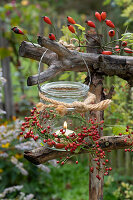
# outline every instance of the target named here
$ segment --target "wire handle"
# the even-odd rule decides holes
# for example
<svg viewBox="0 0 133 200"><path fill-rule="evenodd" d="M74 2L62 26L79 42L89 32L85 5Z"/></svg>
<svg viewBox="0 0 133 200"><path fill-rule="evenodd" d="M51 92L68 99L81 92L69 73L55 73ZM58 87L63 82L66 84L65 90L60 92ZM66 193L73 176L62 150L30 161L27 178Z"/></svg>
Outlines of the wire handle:
<svg viewBox="0 0 133 200"><path fill-rule="evenodd" d="M38 89L41 93L39 81L40 77L40 71L42 60L44 56L48 50L47 48L43 53L41 57L39 62L38 73L38 78L37 83Z"/></svg>
<svg viewBox="0 0 133 200"><path fill-rule="evenodd" d="M84 58L83 59L83 55L81 53L81 57L84 62L86 67L88 71L89 81L88 86L90 86L91 82L91 74L88 66Z"/></svg>

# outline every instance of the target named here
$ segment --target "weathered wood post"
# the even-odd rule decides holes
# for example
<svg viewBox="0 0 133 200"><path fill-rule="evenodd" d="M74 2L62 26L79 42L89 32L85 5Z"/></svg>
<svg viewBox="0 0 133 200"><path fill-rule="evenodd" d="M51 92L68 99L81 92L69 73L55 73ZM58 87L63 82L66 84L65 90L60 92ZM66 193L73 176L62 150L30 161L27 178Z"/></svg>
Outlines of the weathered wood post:
<svg viewBox="0 0 133 200"><path fill-rule="evenodd" d="M91 170L89 170L89 199L92 200L102 200L103 198L103 192L104 176L102 172L98 173L101 178L100 182L96 177L97 173L96 167L96 163L92 157L90 155L89 162L89 166L90 168L93 167L94 169L93 173L91 173ZM94 70L92 70L91 75L91 79L90 92L94 93L96 96L96 101L97 103L104 99L103 90L103 77L101 74L97 73L96 74ZM92 47L87 47L87 52L89 53L93 53L97 54L101 53L102 50L100 46L100 42L102 35L92 34L87 34L87 36L86 37L89 43L88 45ZM90 118L94 120L95 119L99 122L103 120L104 118L104 111L91 111L90 114ZM102 130L99 130L99 135L102 136L103 136L103 134ZM100 166L102 169L102 163L100 160Z"/></svg>

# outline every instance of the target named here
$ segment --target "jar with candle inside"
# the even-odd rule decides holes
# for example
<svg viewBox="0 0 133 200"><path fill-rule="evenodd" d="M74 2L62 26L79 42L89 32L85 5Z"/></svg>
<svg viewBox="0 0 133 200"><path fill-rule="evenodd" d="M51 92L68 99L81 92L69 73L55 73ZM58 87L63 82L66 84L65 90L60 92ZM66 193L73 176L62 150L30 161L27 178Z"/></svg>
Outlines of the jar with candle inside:
<svg viewBox="0 0 133 200"><path fill-rule="evenodd" d="M85 127L87 126L89 119L89 114L87 113L76 112L74 107L67 108L67 110L63 111L63 107L59 105L60 109L55 108L51 106L52 107L47 107L42 111L40 113L40 124L42 128L41 134L39 134L43 140L43 142L47 144L49 149L50 148L63 151L68 150L69 150L68 145L72 142L76 144L76 140L81 138L79 137L80 133L81 135L85 133ZM87 98L88 94L89 86L86 85L81 83L64 81L62 82L54 82L42 85L40 89L42 94L44 94L46 98L60 102L71 104L76 101L83 101ZM48 105L53 103L44 102L46 101L42 100L41 99L42 103L43 103Z"/></svg>

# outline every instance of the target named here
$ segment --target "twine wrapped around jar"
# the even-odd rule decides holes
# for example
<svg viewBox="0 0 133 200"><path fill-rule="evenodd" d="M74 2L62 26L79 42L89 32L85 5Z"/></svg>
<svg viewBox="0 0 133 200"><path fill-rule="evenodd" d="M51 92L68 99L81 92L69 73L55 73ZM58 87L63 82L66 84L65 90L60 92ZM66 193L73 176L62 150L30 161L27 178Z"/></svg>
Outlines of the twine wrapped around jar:
<svg viewBox="0 0 133 200"><path fill-rule="evenodd" d="M72 102L74 103L66 103L51 99L47 97L43 94L40 92L39 91L39 95L42 100L49 103L48 105L41 102L36 105L38 111L42 111L46 108L50 108L54 107L59 114L63 116L64 115L67 113L68 108L74 108L76 112L83 113L94 110L95 111L100 111L106 109L108 106L112 101L109 99L104 100L98 103L94 103L96 99L96 96L93 94L89 92L88 91L88 96L83 102L77 101Z"/></svg>

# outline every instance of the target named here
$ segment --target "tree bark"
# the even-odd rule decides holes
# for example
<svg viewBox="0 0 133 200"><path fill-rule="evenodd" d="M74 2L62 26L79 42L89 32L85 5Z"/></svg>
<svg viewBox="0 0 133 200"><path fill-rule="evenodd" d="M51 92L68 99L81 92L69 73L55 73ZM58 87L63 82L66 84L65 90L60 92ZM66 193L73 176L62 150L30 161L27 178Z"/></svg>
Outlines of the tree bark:
<svg viewBox="0 0 133 200"><path fill-rule="evenodd" d="M96 161L95 163L94 158L91 157L91 153L90 155L89 160L89 168L93 167L94 169L93 173L92 174L90 169L89 172L89 199L92 200L102 200L103 198L103 190L104 180L104 176L103 172L97 170L96 167ZM98 103L102 100L104 99L103 88L103 75L96 72L92 72L91 75L92 79L91 77L90 93L91 92L96 95L96 103ZM101 51L100 46L101 35L99 35L89 34L88 36L87 34L87 39L91 45L92 46L99 46L99 48L91 48L87 47L87 52L89 53L93 53L97 54ZM103 111L91 111L90 114L90 118L94 120L96 119L97 122L99 122L104 119L104 115ZM100 137L103 136L103 132L99 129L99 133ZM99 175L101 178L100 182L96 177L96 175ZM101 170L103 166L102 163L102 162L100 159L100 166Z"/></svg>
<svg viewBox="0 0 133 200"><path fill-rule="evenodd" d="M26 58L30 58L39 61L43 53L47 48L49 49L47 53L45 55L42 61L44 63L45 63L50 66L53 65L58 66L58 73L62 72L63 71L70 71L83 72L87 71L87 70L82 58L84 58L87 63L91 73L98 73L102 75L108 76L112 76L116 75L125 80L127 80L130 85L133 86L133 57L129 56L121 56L111 55L111 56L93 53L83 53L75 51L70 50L65 47L62 45L54 41L52 41L44 37L40 37L39 36L38 41L40 45L36 45L36 47L35 47L30 43L25 41L21 43L19 50L19 55ZM43 82L53 78L49 72L49 67L45 72L42 73L42 77L41 82ZM39 75L33 75L35 76L30 76L28 79L28 85L31 86L37 84L38 76ZM57 67L53 68L53 74L57 72L55 68ZM45 75L48 74L47 76Z"/></svg>
<svg viewBox="0 0 133 200"><path fill-rule="evenodd" d="M60 151L49 149L46 145L45 147L41 147L30 151L25 151L24 153L24 157L31 162L35 164L39 164L44 163L50 160L62 157L64 157L68 154L73 154L68 151ZM99 143L100 147L101 148L105 151L107 150L111 150L120 149L129 148L133 139L131 140L126 136L104 136L99 139ZM90 140L88 143L88 146L84 147L87 149L80 152L78 154L89 153L89 149L93 148L92 147L92 144ZM127 139L127 141L125 144L124 139Z"/></svg>

